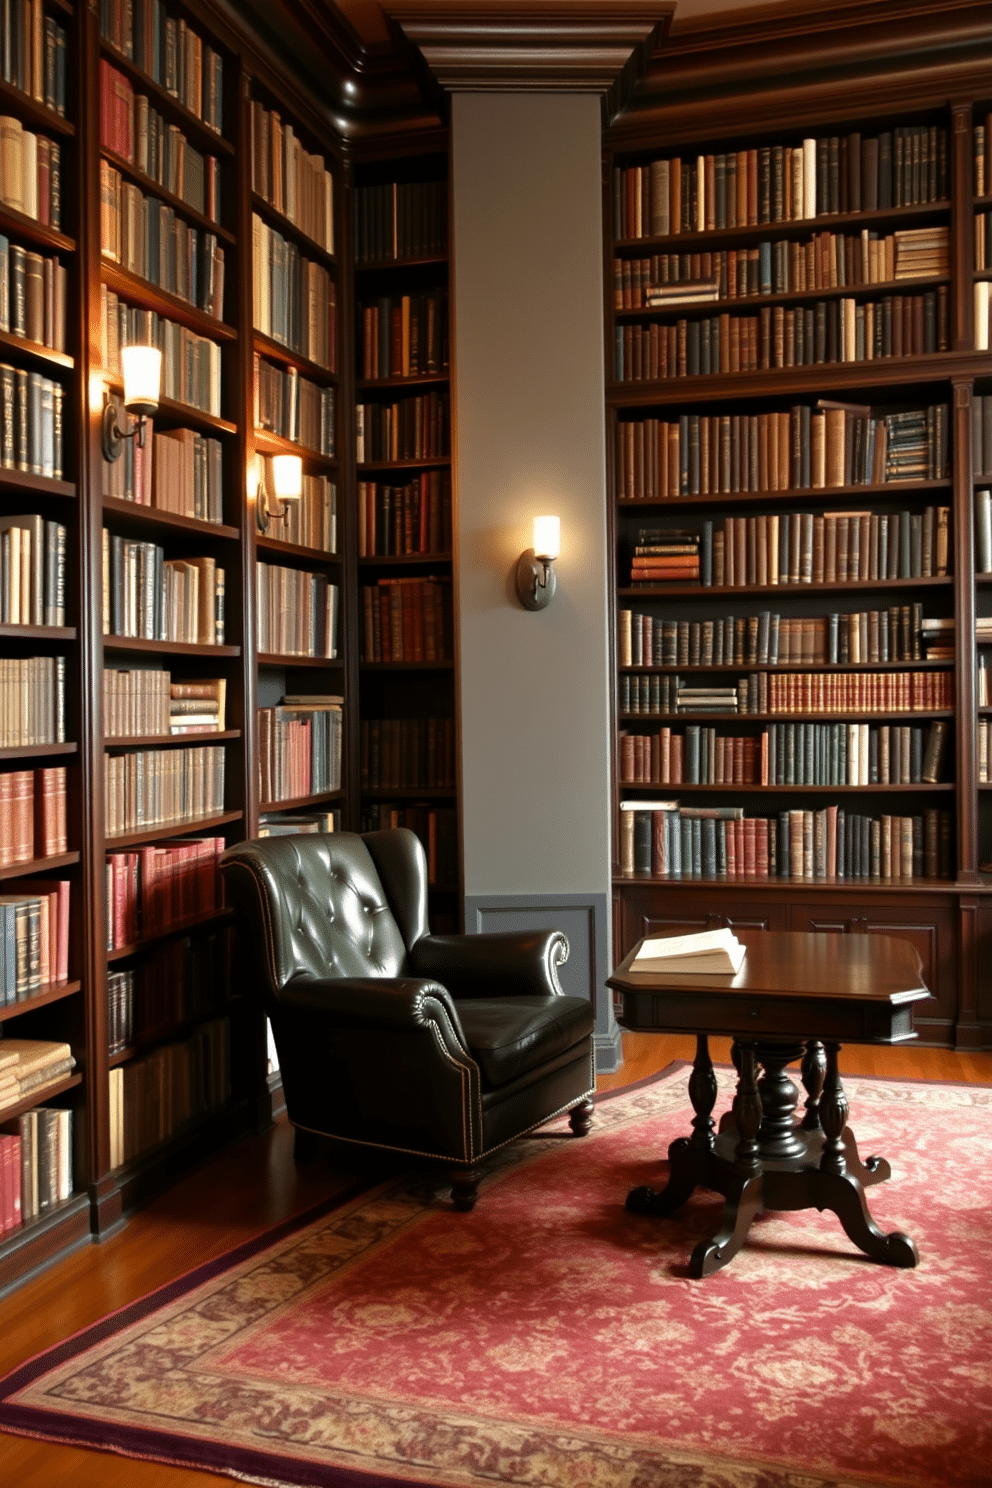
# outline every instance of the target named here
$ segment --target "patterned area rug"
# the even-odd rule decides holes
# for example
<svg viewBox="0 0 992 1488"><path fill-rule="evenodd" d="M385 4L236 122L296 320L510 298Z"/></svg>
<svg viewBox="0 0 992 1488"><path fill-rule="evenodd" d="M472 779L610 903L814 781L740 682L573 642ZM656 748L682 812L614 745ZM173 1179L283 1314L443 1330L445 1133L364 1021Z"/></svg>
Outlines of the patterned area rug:
<svg viewBox="0 0 992 1488"><path fill-rule="evenodd" d="M882 1485L959 1488L989 1483L992 1425L989 1227L992 1089L859 1079L846 1082L861 1156L879 1152L893 1163L893 1178L869 1192L881 1228L906 1230L920 1247L920 1268L900 1271L871 1262L849 1244L834 1216L813 1211L765 1216L754 1223L746 1247L724 1271L698 1282L686 1275L691 1248L715 1229L722 1200L699 1193L674 1220L627 1216L622 1202L631 1185L662 1182L668 1142L689 1127L685 1067L600 1102L591 1135L576 1141L559 1124L503 1152L473 1214L459 1215L443 1204L423 1174L389 1183L194 1273L25 1365L0 1386L0 1429L213 1470L253 1483L369 1488L414 1483L453 1488L502 1482L529 1488L829 1488ZM729 1104L732 1072L720 1072L719 1112Z"/></svg>

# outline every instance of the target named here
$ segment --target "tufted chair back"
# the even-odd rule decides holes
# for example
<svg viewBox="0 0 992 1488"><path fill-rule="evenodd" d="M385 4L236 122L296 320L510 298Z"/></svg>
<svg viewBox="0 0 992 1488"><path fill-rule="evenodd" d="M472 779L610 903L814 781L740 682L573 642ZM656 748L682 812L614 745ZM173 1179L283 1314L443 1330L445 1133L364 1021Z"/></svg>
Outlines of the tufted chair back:
<svg viewBox="0 0 992 1488"><path fill-rule="evenodd" d="M252 952L267 972L263 980L269 996L276 1001L288 985L328 977L393 977L405 974L409 949L428 932L426 859L420 840L411 832L403 830L359 835L349 833L305 834L246 842L228 850L224 857L225 879L245 922L255 929Z"/></svg>

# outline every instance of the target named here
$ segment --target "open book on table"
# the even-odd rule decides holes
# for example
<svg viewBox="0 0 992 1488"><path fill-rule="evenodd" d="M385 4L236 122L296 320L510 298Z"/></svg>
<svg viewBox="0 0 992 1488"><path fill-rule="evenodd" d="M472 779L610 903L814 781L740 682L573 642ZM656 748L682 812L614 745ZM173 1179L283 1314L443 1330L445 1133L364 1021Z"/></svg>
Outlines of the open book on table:
<svg viewBox="0 0 992 1488"><path fill-rule="evenodd" d="M630 967L630 971L644 971L679 974L731 975L738 971L745 957L746 949L729 928L725 928L672 937L657 937L644 939Z"/></svg>

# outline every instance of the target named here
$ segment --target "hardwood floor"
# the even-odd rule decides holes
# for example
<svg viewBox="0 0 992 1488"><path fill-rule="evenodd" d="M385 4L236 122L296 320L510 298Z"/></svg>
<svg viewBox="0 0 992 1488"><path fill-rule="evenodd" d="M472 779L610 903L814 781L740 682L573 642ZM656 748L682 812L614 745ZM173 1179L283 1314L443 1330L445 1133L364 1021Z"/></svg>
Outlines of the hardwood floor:
<svg viewBox="0 0 992 1488"><path fill-rule="evenodd" d="M222 1154L135 1215L121 1232L99 1245L86 1245L0 1302L0 1374L69 1335L206 1260L216 1257L280 1222L347 1188L355 1176L318 1161L298 1170L292 1159L292 1131L283 1119L264 1135L246 1140ZM197 1488L227 1480L208 1474L0 1435L0 1481L22 1488L53 1488L71 1480L74 1488ZM846 1046L842 1056L844 1073L992 1084L992 1052L955 1053L951 1050ZM617 1074L599 1078L599 1088L606 1091L647 1077L674 1061L693 1059L693 1038L629 1033L624 1035L624 1065ZM729 1041L711 1040L712 1057L725 1063L729 1057Z"/></svg>

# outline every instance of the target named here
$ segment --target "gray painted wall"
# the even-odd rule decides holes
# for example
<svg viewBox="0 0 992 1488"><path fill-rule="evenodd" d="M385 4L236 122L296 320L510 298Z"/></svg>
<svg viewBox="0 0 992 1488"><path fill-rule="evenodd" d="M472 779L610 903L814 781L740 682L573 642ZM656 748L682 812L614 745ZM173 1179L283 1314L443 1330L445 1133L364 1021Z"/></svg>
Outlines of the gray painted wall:
<svg viewBox="0 0 992 1488"><path fill-rule="evenodd" d="M533 902L540 925L555 901L574 916L575 896L594 906L608 942L575 947L576 964L596 966L600 1038L615 1044L615 1027L600 979L609 956L607 913L610 900L608 645L604 407L601 122L599 98L573 95L467 94L452 98L454 415L458 524L456 540L464 874L468 929L485 908ZM535 615L520 608L512 588L516 559L530 544L533 515L556 512L563 523L557 594L549 609Z"/></svg>

